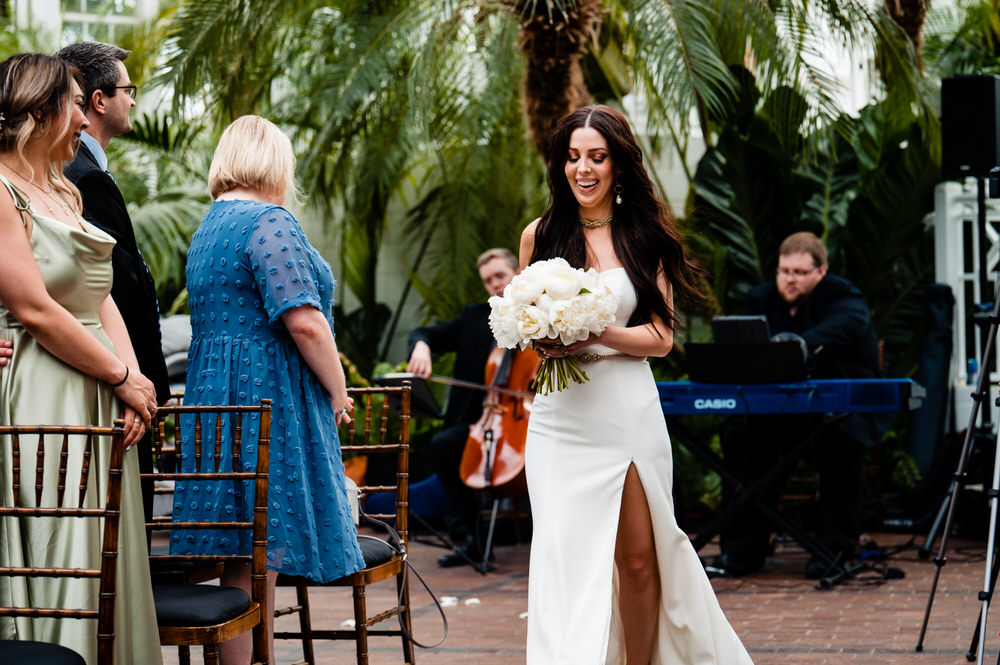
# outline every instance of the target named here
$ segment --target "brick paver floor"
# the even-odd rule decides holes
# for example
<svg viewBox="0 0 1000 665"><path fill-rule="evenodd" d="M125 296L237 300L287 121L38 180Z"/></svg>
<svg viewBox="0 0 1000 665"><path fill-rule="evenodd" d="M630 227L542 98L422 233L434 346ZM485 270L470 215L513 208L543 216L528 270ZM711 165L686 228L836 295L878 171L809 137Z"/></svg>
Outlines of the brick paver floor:
<svg viewBox="0 0 1000 665"><path fill-rule="evenodd" d="M817 590L802 574L807 555L794 544L780 546L762 573L746 578L712 580L721 605L758 665L936 665L964 663L981 605L976 598L984 580L984 543L951 541L933 606L922 654L915 651L935 566L911 548L890 556L889 566L902 570L906 577L875 584L871 573L830 590ZM417 651L417 662L438 665L503 665L524 663L527 599L528 545L505 546L497 549L496 570L484 576L470 568L439 569L434 560L444 551L427 543L411 542L411 562L446 606L449 633L440 647ZM311 592L315 626L336 627L352 616L349 590L327 589ZM415 635L420 642L433 643L442 633L442 622L430 598L415 577L411 582ZM346 664L355 662L353 642L316 642L319 663ZM395 665L402 662L398 640L382 638L370 642L372 665ZM993 610L988 621L985 663L996 663L1000 640L1000 609ZM277 643L277 664L284 665L301 659L301 653L296 642ZM393 601L393 590L385 583L369 588L369 608ZM910 536L895 534L874 534L874 540L884 547L904 544ZM278 589L278 606L291 604L292 590ZM177 663L174 650L164 648L165 664ZM711 544L700 554L712 556ZM294 622L295 618L283 617L278 622Z"/></svg>

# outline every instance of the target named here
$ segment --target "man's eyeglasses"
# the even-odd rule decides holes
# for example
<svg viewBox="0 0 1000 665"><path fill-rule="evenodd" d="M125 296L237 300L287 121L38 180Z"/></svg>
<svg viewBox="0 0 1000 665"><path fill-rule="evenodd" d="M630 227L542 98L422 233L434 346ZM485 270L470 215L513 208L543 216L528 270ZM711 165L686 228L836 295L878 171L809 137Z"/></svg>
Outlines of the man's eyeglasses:
<svg viewBox="0 0 1000 665"><path fill-rule="evenodd" d="M801 278L806 276L817 270L817 265L807 270L797 269L777 268L777 274L779 277L788 278L792 277Z"/></svg>
<svg viewBox="0 0 1000 665"><path fill-rule="evenodd" d="M137 94L137 87L134 83L129 85L113 86L112 85L112 89L119 90L117 89L126 90L128 95L134 100Z"/></svg>

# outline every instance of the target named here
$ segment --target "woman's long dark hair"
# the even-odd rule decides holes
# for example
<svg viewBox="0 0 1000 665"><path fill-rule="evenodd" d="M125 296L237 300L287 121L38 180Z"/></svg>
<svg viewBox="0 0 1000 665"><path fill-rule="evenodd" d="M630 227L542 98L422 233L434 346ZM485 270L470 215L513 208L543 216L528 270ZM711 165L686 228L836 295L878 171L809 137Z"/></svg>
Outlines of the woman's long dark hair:
<svg viewBox="0 0 1000 665"><path fill-rule="evenodd" d="M586 245L579 217L579 206L564 171L571 135L577 128L590 127L599 132L607 143L616 185L621 185L622 204L614 203L611 235L614 249L636 290L638 304L627 325L633 326L650 322L653 314L658 315L673 331L678 320L656 284L661 269L676 295L688 301L703 298L697 282L703 270L689 254L668 208L659 198L643 164L642 153L626 120L618 111L604 105L591 105L570 113L559 122L550 141L547 162L547 179L553 199L537 225L531 262L561 256L576 268L584 268L586 261Z"/></svg>

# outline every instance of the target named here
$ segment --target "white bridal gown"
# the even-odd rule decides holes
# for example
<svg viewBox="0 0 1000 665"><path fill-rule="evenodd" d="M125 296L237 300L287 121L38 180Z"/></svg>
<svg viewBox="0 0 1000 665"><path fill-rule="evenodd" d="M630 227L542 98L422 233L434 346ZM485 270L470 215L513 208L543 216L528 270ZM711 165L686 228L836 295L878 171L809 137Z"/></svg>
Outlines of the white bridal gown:
<svg viewBox="0 0 1000 665"><path fill-rule="evenodd" d="M613 358L583 366L591 381L535 398L526 440L526 471L533 517L533 532L530 557L527 665L623 665L625 656L614 555L621 497L628 466L634 462L647 498L652 519L661 585L661 597L652 665L744 665L752 660L723 614L702 565L686 534L676 524L671 494L672 462L669 438L650 367L644 359ZM619 300L615 324L625 325L636 305L636 293L623 267L601 273L601 283L609 285ZM600 354L616 353L608 347L593 345L585 351Z"/></svg>

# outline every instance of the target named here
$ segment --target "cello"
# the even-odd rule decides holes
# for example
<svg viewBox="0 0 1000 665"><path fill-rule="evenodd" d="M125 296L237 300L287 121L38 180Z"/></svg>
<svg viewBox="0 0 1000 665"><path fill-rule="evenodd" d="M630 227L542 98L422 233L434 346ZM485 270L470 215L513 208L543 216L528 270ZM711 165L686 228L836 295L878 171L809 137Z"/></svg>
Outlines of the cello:
<svg viewBox="0 0 1000 665"><path fill-rule="evenodd" d="M527 427L534 393L529 389L541 362L536 352L530 349L521 350L496 347L490 352L485 368L486 396L483 403L483 411L478 421L471 425L459 469L459 475L465 484L474 489L493 489L507 486L513 493L523 493L526 489L524 477L524 456Z"/></svg>

